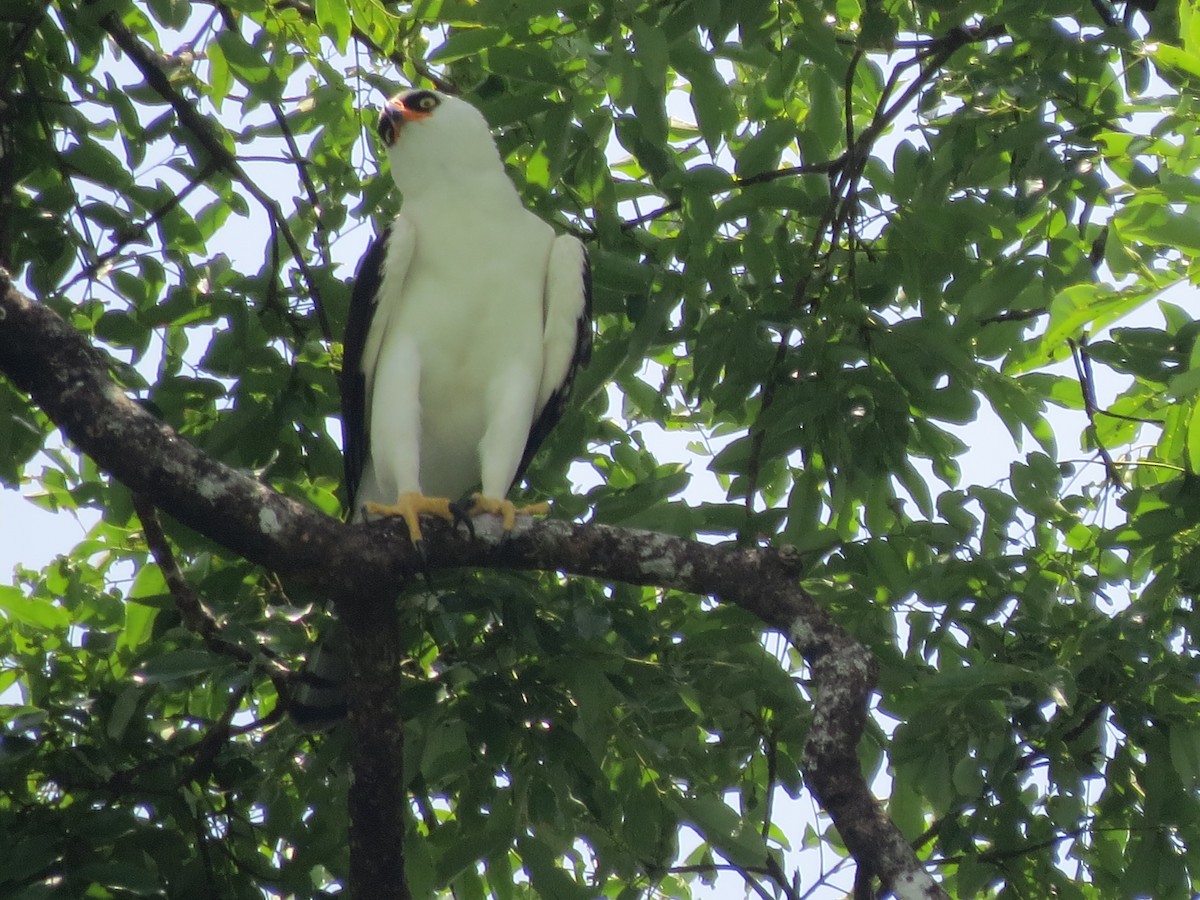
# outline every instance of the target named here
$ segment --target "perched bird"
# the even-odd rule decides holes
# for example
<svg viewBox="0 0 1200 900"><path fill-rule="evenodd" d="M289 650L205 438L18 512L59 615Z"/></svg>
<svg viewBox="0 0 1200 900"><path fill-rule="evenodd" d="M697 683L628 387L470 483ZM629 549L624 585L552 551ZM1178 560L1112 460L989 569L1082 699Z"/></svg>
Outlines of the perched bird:
<svg viewBox="0 0 1200 900"><path fill-rule="evenodd" d="M343 357L343 422L346 483L352 514L402 515L414 542L421 546L420 514L455 518L464 514L499 513L510 531L515 514L543 508L517 509L506 497L561 414L574 373L591 353L590 272L586 249L576 237L559 234L524 206L507 175L484 116L467 101L432 90L409 90L389 99L382 109L378 127L402 201L401 212L372 245L359 267L354 286ZM455 505L476 488L480 492L461 506Z"/></svg>
<svg viewBox="0 0 1200 900"><path fill-rule="evenodd" d="M345 479L351 519L373 515L402 515L416 546L423 548L419 515L428 514L454 519L495 512L509 531L518 512L544 512L544 506L517 508L506 496L562 413L574 373L588 358L591 346L590 271L586 250L574 236L560 235L524 206L508 177L484 116L465 100L430 90L409 90L389 99L382 109L378 127L402 201L401 212L372 244L357 271L344 343L342 384ZM345 713L341 684L349 667L345 635L334 629L311 653L288 711L301 726L324 728Z"/></svg>

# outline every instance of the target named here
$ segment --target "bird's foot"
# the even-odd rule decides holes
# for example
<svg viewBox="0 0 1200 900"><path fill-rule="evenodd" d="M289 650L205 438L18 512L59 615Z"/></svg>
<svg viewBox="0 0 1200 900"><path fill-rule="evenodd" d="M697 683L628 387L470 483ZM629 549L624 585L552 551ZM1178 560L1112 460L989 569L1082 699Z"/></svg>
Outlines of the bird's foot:
<svg viewBox="0 0 1200 900"><path fill-rule="evenodd" d="M403 518L407 526L412 543L424 560L426 555L424 541L419 519L420 515L431 515L453 522L457 522L460 514L453 509L451 501L446 498L428 497L418 492L402 492L393 506L371 502L364 504L364 511L369 515L399 517Z"/></svg>
<svg viewBox="0 0 1200 900"><path fill-rule="evenodd" d="M502 520L503 530L506 537L514 529L516 515L547 515L550 510L549 504L544 502L519 507L508 500L487 497L481 494L474 494L471 499L469 509L469 515L476 516L489 513L500 516Z"/></svg>

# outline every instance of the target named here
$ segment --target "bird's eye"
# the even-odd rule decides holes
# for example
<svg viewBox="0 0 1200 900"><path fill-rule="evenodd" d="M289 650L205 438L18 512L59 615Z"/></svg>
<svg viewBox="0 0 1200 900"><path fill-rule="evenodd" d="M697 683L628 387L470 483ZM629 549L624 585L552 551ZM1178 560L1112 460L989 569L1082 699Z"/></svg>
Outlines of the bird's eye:
<svg viewBox="0 0 1200 900"><path fill-rule="evenodd" d="M425 111L430 111L438 105L438 100L433 94L424 94L418 101L418 106Z"/></svg>

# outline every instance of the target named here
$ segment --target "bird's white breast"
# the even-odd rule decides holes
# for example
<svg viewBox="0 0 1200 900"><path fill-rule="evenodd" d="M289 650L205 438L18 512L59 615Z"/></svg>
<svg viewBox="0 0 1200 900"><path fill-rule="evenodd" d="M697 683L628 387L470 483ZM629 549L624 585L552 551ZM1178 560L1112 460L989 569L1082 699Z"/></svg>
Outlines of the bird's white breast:
<svg viewBox="0 0 1200 900"><path fill-rule="evenodd" d="M511 198L479 196L438 197L427 194L405 204L401 214L415 229L415 248L399 300L387 313L381 353L417 354L420 374L420 488L426 495L459 497L481 481L479 444L498 406L529 410L526 421L511 423L527 435L542 368L543 307L547 261L554 233L550 227L520 205L513 191ZM376 458L375 467L386 483L388 461Z"/></svg>

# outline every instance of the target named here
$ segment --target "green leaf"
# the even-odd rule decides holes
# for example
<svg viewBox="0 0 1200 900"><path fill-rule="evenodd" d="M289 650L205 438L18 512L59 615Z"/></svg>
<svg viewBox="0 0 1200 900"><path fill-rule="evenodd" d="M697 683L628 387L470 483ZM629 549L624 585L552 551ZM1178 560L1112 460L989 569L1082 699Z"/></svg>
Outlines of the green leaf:
<svg viewBox="0 0 1200 900"><path fill-rule="evenodd" d="M102 186L116 188L121 188L129 184L130 178L129 170L111 153L97 142L89 139L70 148L63 153L63 159L69 170Z"/></svg>
<svg viewBox="0 0 1200 900"><path fill-rule="evenodd" d="M1131 313L1151 300L1157 292L1156 288L1137 288L1126 291L1112 292L1095 283L1086 282L1064 289L1055 296L1050 306L1050 317L1045 334L1039 344L1038 354L1016 368L1014 374L1026 372L1052 358L1061 358L1066 352L1068 339L1077 338L1086 327L1099 328L1110 324Z"/></svg>
<svg viewBox="0 0 1200 900"><path fill-rule="evenodd" d="M928 807L921 796L914 790L910 779L901 777L894 779L888 806L888 813L907 839L914 840L925 831L925 813Z"/></svg>
<svg viewBox="0 0 1200 900"><path fill-rule="evenodd" d="M739 113L730 87L720 75L712 56L690 41L680 40L671 49L671 58L690 85L689 98L700 131L711 152L716 153L722 143L735 129L739 120Z"/></svg>
<svg viewBox="0 0 1200 900"><path fill-rule="evenodd" d="M796 132L794 123L786 120L778 119L767 123L737 152L735 170L738 177L744 180L777 168L783 149L795 142Z"/></svg>
<svg viewBox="0 0 1200 900"><path fill-rule="evenodd" d="M421 771L425 778L432 783L437 783L450 773L460 770L470 762L470 748L465 729L461 722L449 721L439 724L430 731L425 744L421 764Z"/></svg>
<svg viewBox="0 0 1200 900"><path fill-rule="evenodd" d="M1147 243L1167 246L1188 254L1200 253L1200 220L1195 209L1189 208L1179 211L1164 203L1156 202L1157 198L1141 198L1124 207L1118 220L1121 237L1126 241L1139 240Z"/></svg>
<svg viewBox="0 0 1200 900"><path fill-rule="evenodd" d="M668 42L664 30L641 20L635 20L632 25L632 30L636 58L651 89L660 95L665 95L667 87L667 74L669 62Z"/></svg>
<svg viewBox="0 0 1200 900"><path fill-rule="evenodd" d="M132 658L131 654L136 653L151 637L153 625L159 612L158 608L146 605L141 602L130 602L124 606L124 622L116 647L127 652L121 655L126 659ZM173 598L163 594L164 599L173 606ZM122 666L122 673L126 667Z"/></svg>
<svg viewBox="0 0 1200 900"><path fill-rule="evenodd" d="M232 85L233 76L220 41L211 41L206 49L206 57L208 65L208 80L210 92L215 107L219 111L226 99Z"/></svg>
<svg viewBox="0 0 1200 900"><path fill-rule="evenodd" d="M1190 411L1188 415L1188 420L1186 442L1188 467L1191 472L1196 473L1200 472L1200 402L1193 401L1190 405Z"/></svg>
<svg viewBox="0 0 1200 900"><path fill-rule="evenodd" d="M134 713L142 697L141 688L131 685L122 691L114 703L106 724L106 734L114 741L121 742Z"/></svg>
<svg viewBox="0 0 1200 900"><path fill-rule="evenodd" d="M246 85L257 85L265 83L271 76L271 70L267 61L259 50L247 43L241 35L234 31L221 30L216 41L223 54L225 62L233 76ZM337 5L345 0L330 0L330 5Z"/></svg>
<svg viewBox="0 0 1200 900"><path fill-rule="evenodd" d="M142 684L168 683L211 672L218 667L218 661L208 652L196 650L173 650L154 657L138 668L137 679Z"/></svg>
<svg viewBox="0 0 1200 900"><path fill-rule="evenodd" d="M82 882L117 890L137 896L161 896L161 882L154 873L139 865L124 860L114 860L106 862L82 866L73 871L72 876Z"/></svg>
<svg viewBox="0 0 1200 900"><path fill-rule="evenodd" d="M497 28L481 27L459 28L452 31L445 41L430 54L429 62L442 64L478 54L482 51L500 46L506 39L505 32Z"/></svg>
<svg viewBox="0 0 1200 900"><path fill-rule="evenodd" d="M45 631L64 631L70 623L70 617L65 609L46 600L26 597L20 588L12 585L0 585L0 614L7 620Z"/></svg>
<svg viewBox="0 0 1200 900"><path fill-rule="evenodd" d="M178 31L186 25L191 9L190 4L184 0L149 0L149 6L157 20L162 24Z"/></svg>
<svg viewBox="0 0 1200 900"><path fill-rule="evenodd" d="M838 85L827 72L819 68L813 68L809 76L809 85L810 105L805 124L818 139L828 155L832 155L832 151L844 142L844 129L842 123L842 107L839 97Z"/></svg>
<svg viewBox="0 0 1200 900"><path fill-rule="evenodd" d="M541 85L558 86L562 81L557 69L542 56L511 46L494 46L484 52L483 61L485 68L496 74L519 81Z"/></svg>
<svg viewBox="0 0 1200 900"><path fill-rule="evenodd" d="M1200 54L1164 44L1154 44L1149 47L1150 54L1153 58L1164 66L1178 71L1195 78L1200 78Z"/></svg>
<svg viewBox="0 0 1200 900"><path fill-rule="evenodd" d="M698 797L680 797L675 800L682 822L693 824L711 845L736 867L762 867L770 857L770 851L760 835L751 828L746 828L735 811L719 798L702 796Z"/></svg>
<svg viewBox="0 0 1200 900"><path fill-rule="evenodd" d="M347 0L315 0L315 9L317 21L321 28L332 35L339 51L345 52L351 29L351 19L350 10Z"/></svg>
<svg viewBox="0 0 1200 900"><path fill-rule="evenodd" d="M539 896L548 900L552 898L566 900L591 900L593 893L578 883L559 867L556 860L557 854L546 844L535 837L521 836L516 843L522 860L522 864Z"/></svg>
<svg viewBox="0 0 1200 900"><path fill-rule="evenodd" d="M1200 727L1187 725L1182 723L1173 723L1170 727L1168 737L1170 754L1173 767L1187 790L1193 791L1200 787Z"/></svg>

